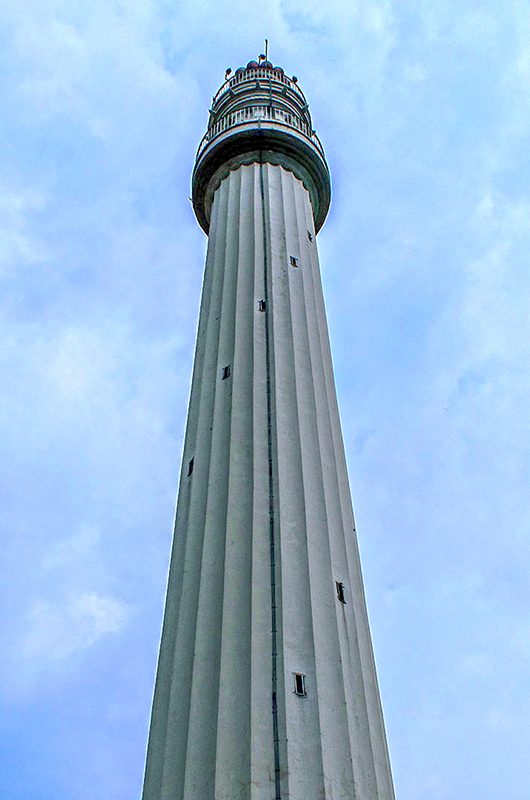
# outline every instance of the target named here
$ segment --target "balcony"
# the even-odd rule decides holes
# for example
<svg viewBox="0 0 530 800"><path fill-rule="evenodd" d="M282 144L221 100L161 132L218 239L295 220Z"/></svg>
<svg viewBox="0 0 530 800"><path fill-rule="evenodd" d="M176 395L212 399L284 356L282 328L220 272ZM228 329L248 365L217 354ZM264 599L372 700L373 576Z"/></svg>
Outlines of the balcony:
<svg viewBox="0 0 530 800"><path fill-rule="evenodd" d="M197 153L197 162L209 144L226 131L244 125L255 122L259 124L262 122L271 123L280 128L290 128L301 134L313 144L321 156L325 160L324 150L315 132L301 119L294 114L271 106L259 105L255 106L247 106L224 116L217 122L209 128L200 143ZM270 72L270 70L252 70L252 72Z"/></svg>
<svg viewBox="0 0 530 800"><path fill-rule="evenodd" d="M306 103L305 97L303 93L296 83L290 78L284 74L270 69L245 69L244 72L235 75L227 81L222 86L213 97L212 106L216 105L226 92L241 84L250 82L263 81L273 84L281 84L287 87L297 94L302 101Z"/></svg>

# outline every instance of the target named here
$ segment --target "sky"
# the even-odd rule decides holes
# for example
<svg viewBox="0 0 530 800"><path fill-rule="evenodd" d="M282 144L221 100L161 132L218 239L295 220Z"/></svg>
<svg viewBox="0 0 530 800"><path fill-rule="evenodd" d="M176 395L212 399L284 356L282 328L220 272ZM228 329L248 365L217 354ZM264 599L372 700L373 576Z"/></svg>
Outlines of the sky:
<svg viewBox="0 0 530 800"><path fill-rule="evenodd" d="M140 796L206 243L189 203L191 171L212 96L229 66L234 69L259 55L268 36L271 60L299 78L328 158L334 187L331 211L318 240L338 391L375 650L397 800L528 800L530 735L530 422L530 5L524 0L272 0L267 4L165 0L4 0L0 8L0 493L2 616L0 628L0 796L6 800L126 800Z"/></svg>

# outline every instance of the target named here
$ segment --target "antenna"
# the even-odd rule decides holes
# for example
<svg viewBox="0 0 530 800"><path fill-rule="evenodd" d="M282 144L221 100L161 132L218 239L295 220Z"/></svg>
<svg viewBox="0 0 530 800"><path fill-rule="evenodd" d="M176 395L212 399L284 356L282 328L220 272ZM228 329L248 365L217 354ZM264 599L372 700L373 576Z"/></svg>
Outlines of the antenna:
<svg viewBox="0 0 530 800"><path fill-rule="evenodd" d="M268 60L268 39L265 39L265 59Z"/></svg>

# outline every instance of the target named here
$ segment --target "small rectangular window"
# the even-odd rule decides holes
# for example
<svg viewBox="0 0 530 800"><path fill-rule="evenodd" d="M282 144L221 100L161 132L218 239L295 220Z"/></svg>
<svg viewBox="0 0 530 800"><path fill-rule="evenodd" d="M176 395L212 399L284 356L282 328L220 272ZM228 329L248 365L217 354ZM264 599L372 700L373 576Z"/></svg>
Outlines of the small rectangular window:
<svg viewBox="0 0 530 800"><path fill-rule="evenodd" d="M299 696L306 696L307 694L305 682L305 675L302 673L293 673L294 681L294 693Z"/></svg>
<svg viewBox="0 0 530 800"><path fill-rule="evenodd" d="M189 476L192 474L194 466L194 458L192 458L189 462L187 476Z"/></svg>
<svg viewBox="0 0 530 800"><path fill-rule="evenodd" d="M222 377L223 380L229 378L231 374L231 365L227 365L223 368Z"/></svg>
<svg viewBox="0 0 530 800"><path fill-rule="evenodd" d="M313 240L313 236L312 234L308 229L307 231L307 235L310 242L314 241Z"/></svg>
<svg viewBox="0 0 530 800"><path fill-rule="evenodd" d="M336 589L337 597L340 602L344 604L346 604L346 602L344 590L344 585L342 582L336 581Z"/></svg>
<svg viewBox="0 0 530 800"><path fill-rule="evenodd" d="M261 312L265 312L266 310L266 304L265 300L259 300L258 303L258 310Z"/></svg>
<svg viewBox="0 0 530 800"><path fill-rule="evenodd" d="M296 257L291 255L290 258L290 262L291 266L295 267L299 267L299 259Z"/></svg>

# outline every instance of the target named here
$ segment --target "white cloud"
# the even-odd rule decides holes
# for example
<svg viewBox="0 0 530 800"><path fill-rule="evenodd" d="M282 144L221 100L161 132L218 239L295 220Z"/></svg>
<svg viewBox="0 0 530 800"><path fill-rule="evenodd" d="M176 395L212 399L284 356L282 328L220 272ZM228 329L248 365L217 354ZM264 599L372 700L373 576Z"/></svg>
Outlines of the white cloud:
<svg viewBox="0 0 530 800"><path fill-rule="evenodd" d="M37 671L63 661L78 651L90 648L103 637L121 632L124 628L131 610L121 601L111 596L103 596L89 592L84 592L75 597L70 597L61 602L50 602L41 600L34 603L28 615L27 630L21 645L21 657L31 664L32 670Z"/></svg>
<svg viewBox="0 0 530 800"><path fill-rule="evenodd" d="M2 683L1 695L4 701L11 703L34 701L54 685L63 683L66 677L79 671L89 651L113 637L124 634L132 614L132 605L110 594L103 594L93 591L63 592L59 586L51 584L44 587L55 595L53 599L35 598L24 612L18 614L15 627L2 633L3 658L1 667ZM45 565L49 569L69 568L76 570L75 560L80 554L58 553L56 548L56 558Z"/></svg>
<svg viewBox="0 0 530 800"><path fill-rule="evenodd" d="M101 543L101 534L99 529L93 525L84 525L75 533L64 539L60 539L53 543L43 559L43 569L48 570L78 567L80 560L84 562L93 555L94 551Z"/></svg>
<svg viewBox="0 0 530 800"><path fill-rule="evenodd" d="M32 231L32 218L44 209L46 200L43 194L31 188L19 189L5 185L0 187L0 278L17 275L18 268L37 264L44 261L48 256L48 248L44 241L35 235Z"/></svg>

